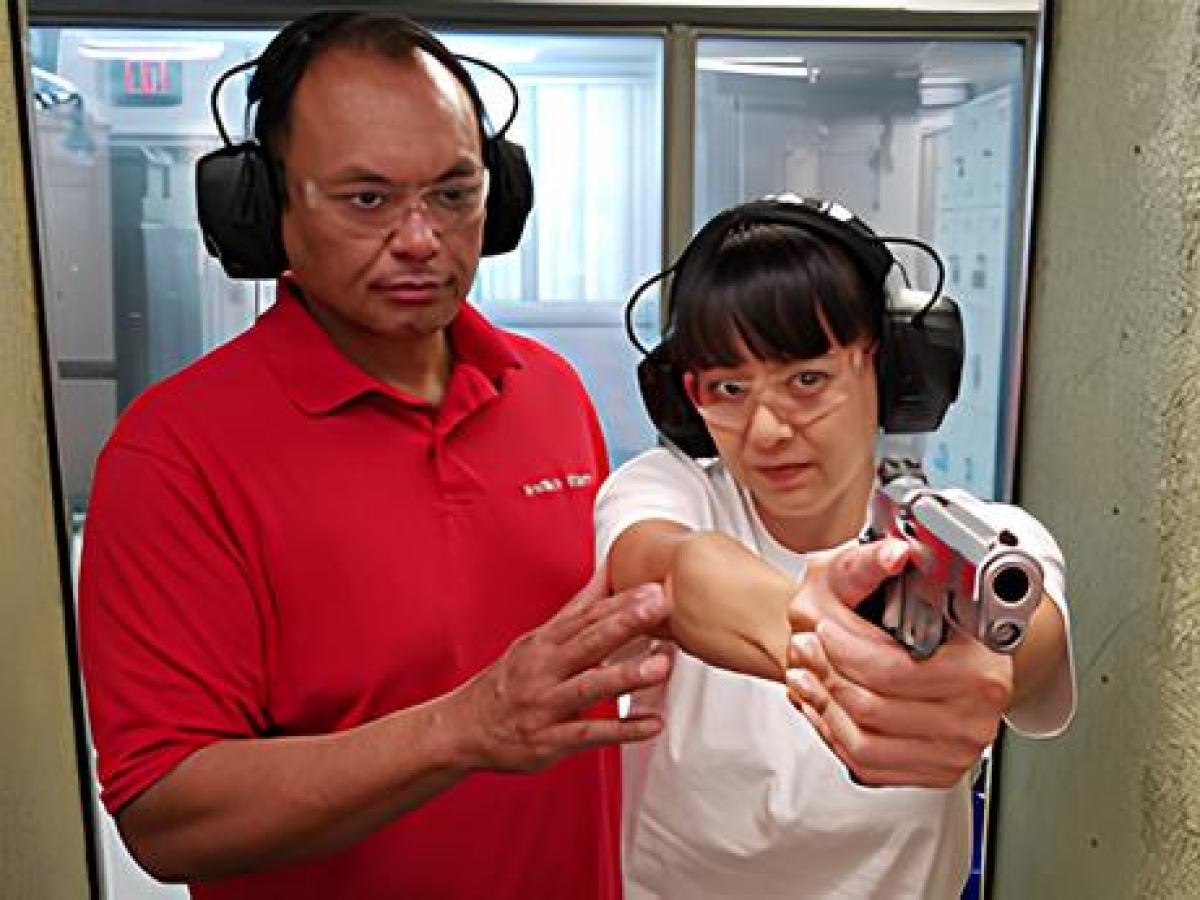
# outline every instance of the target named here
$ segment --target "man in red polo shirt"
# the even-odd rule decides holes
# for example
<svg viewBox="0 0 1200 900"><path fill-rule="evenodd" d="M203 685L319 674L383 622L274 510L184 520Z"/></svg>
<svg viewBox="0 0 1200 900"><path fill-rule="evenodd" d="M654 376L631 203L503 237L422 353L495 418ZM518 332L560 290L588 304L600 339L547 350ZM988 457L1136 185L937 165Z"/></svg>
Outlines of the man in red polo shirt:
<svg viewBox="0 0 1200 900"><path fill-rule="evenodd" d="M665 682L669 663L661 656L607 665L611 651L665 620L667 602L654 586L609 597L598 579L581 590L593 566L591 502L607 467L597 420L574 372L554 354L535 343L497 330L464 302L480 255L486 181L475 101L459 75L407 40L390 18L347 15L312 43L291 91L265 92L255 130L282 172L282 238L291 271L279 282L278 303L248 332L142 396L123 417L99 460L87 525L80 597L81 648L104 800L135 857L157 877L188 882L198 898L618 898L616 744L657 734L659 719L618 720L612 697Z"/></svg>

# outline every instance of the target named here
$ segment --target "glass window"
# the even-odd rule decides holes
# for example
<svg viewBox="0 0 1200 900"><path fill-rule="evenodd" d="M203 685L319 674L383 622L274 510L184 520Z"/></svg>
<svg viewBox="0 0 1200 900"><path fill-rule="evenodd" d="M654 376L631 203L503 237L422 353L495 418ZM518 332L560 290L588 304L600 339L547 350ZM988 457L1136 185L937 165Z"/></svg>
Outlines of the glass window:
<svg viewBox="0 0 1200 900"><path fill-rule="evenodd" d="M1002 438L1008 386L1016 376L1009 368L1010 321L1019 301L1014 273L1020 252L1018 204L1022 194L1022 48L1018 43L910 40L769 40L704 38L698 48L695 209L697 226L725 206L784 190L838 200L882 234L919 236L937 248L947 267L947 292L959 302L964 315L967 355L960 396L939 432L927 442L926 468L932 481L961 486L981 496L994 497L1003 489ZM934 268L922 254L895 246L894 251L916 287L932 288Z"/></svg>
<svg viewBox="0 0 1200 900"><path fill-rule="evenodd" d="M535 178L535 206L520 247L512 254L483 260L472 297L496 324L536 337L564 354L580 372L600 412L613 464L619 464L653 444L655 435L638 398L634 368L640 357L625 337L622 307L634 284L661 267L663 140L662 44L659 38L450 34L446 40L456 51L494 61L515 79L521 103L510 135L527 149ZM477 79L498 126L509 112L511 100L499 80L484 73ZM651 302L639 308L642 326L657 334L657 307Z"/></svg>

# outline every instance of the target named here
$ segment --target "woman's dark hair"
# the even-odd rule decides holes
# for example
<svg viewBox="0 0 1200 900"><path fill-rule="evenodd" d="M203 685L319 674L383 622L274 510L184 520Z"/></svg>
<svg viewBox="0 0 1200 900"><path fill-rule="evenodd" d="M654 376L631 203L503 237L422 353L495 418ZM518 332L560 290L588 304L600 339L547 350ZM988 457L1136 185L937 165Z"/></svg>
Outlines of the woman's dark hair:
<svg viewBox="0 0 1200 900"><path fill-rule="evenodd" d="M706 248L682 260L671 289L670 347L672 361L683 370L739 365L739 340L754 357L776 362L817 357L831 349L831 341L843 346L859 341L876 342L880 335L884 300L881 287L871 288L846 250L837 244L800 226L778 223L739 223L717 238L711 251Z"/></svg>

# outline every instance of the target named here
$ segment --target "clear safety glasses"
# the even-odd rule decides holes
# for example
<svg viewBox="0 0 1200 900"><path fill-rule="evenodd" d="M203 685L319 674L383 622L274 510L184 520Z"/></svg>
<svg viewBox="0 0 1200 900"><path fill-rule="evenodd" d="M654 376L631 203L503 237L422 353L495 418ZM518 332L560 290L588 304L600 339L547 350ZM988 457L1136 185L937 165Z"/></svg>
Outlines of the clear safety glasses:
<svg viewBox="0 0 1200 900"><path fill-rule="evenodd" d="M747 426L760 404L765 405L777 419L796 427L805 427L828 415L846 403L852 394L864 365L869 363L870 351L854 347L835 349L820 357L789 363L756 363L752 366L729 369L709 369L693 372L690 393L698 412L710 426L728 429L741 429Z"/></svg>
<svg viewBox="0 0 1200 900"><path fill-rule="evenodd" d="M485 213L489 173L482 167L474 172L421 187L393 184L380 180L349 181L343 184L326 186L313 179L306 179L303 184L305 202L308 207L329 217L330 221L347 232L359 236L386 236L392 234L416 212L437 232L453 231L478 223Z"/></svg>

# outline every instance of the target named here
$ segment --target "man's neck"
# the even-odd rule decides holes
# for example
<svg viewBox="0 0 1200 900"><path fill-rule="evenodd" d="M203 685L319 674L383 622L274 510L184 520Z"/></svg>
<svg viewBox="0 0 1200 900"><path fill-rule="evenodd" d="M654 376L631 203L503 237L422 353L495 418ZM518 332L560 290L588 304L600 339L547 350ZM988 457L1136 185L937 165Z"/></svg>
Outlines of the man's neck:
<svg viewBox="0 0 1200 900"><path fill-rule="evenodd" d="M432 332L400 337L384 337L351 327L338 316L319 304L305 303L306 307L340 352L361 369L399 392L426 400L434 407L440 406L448 383L453 363L453 355L447 327Z"/></svg>

